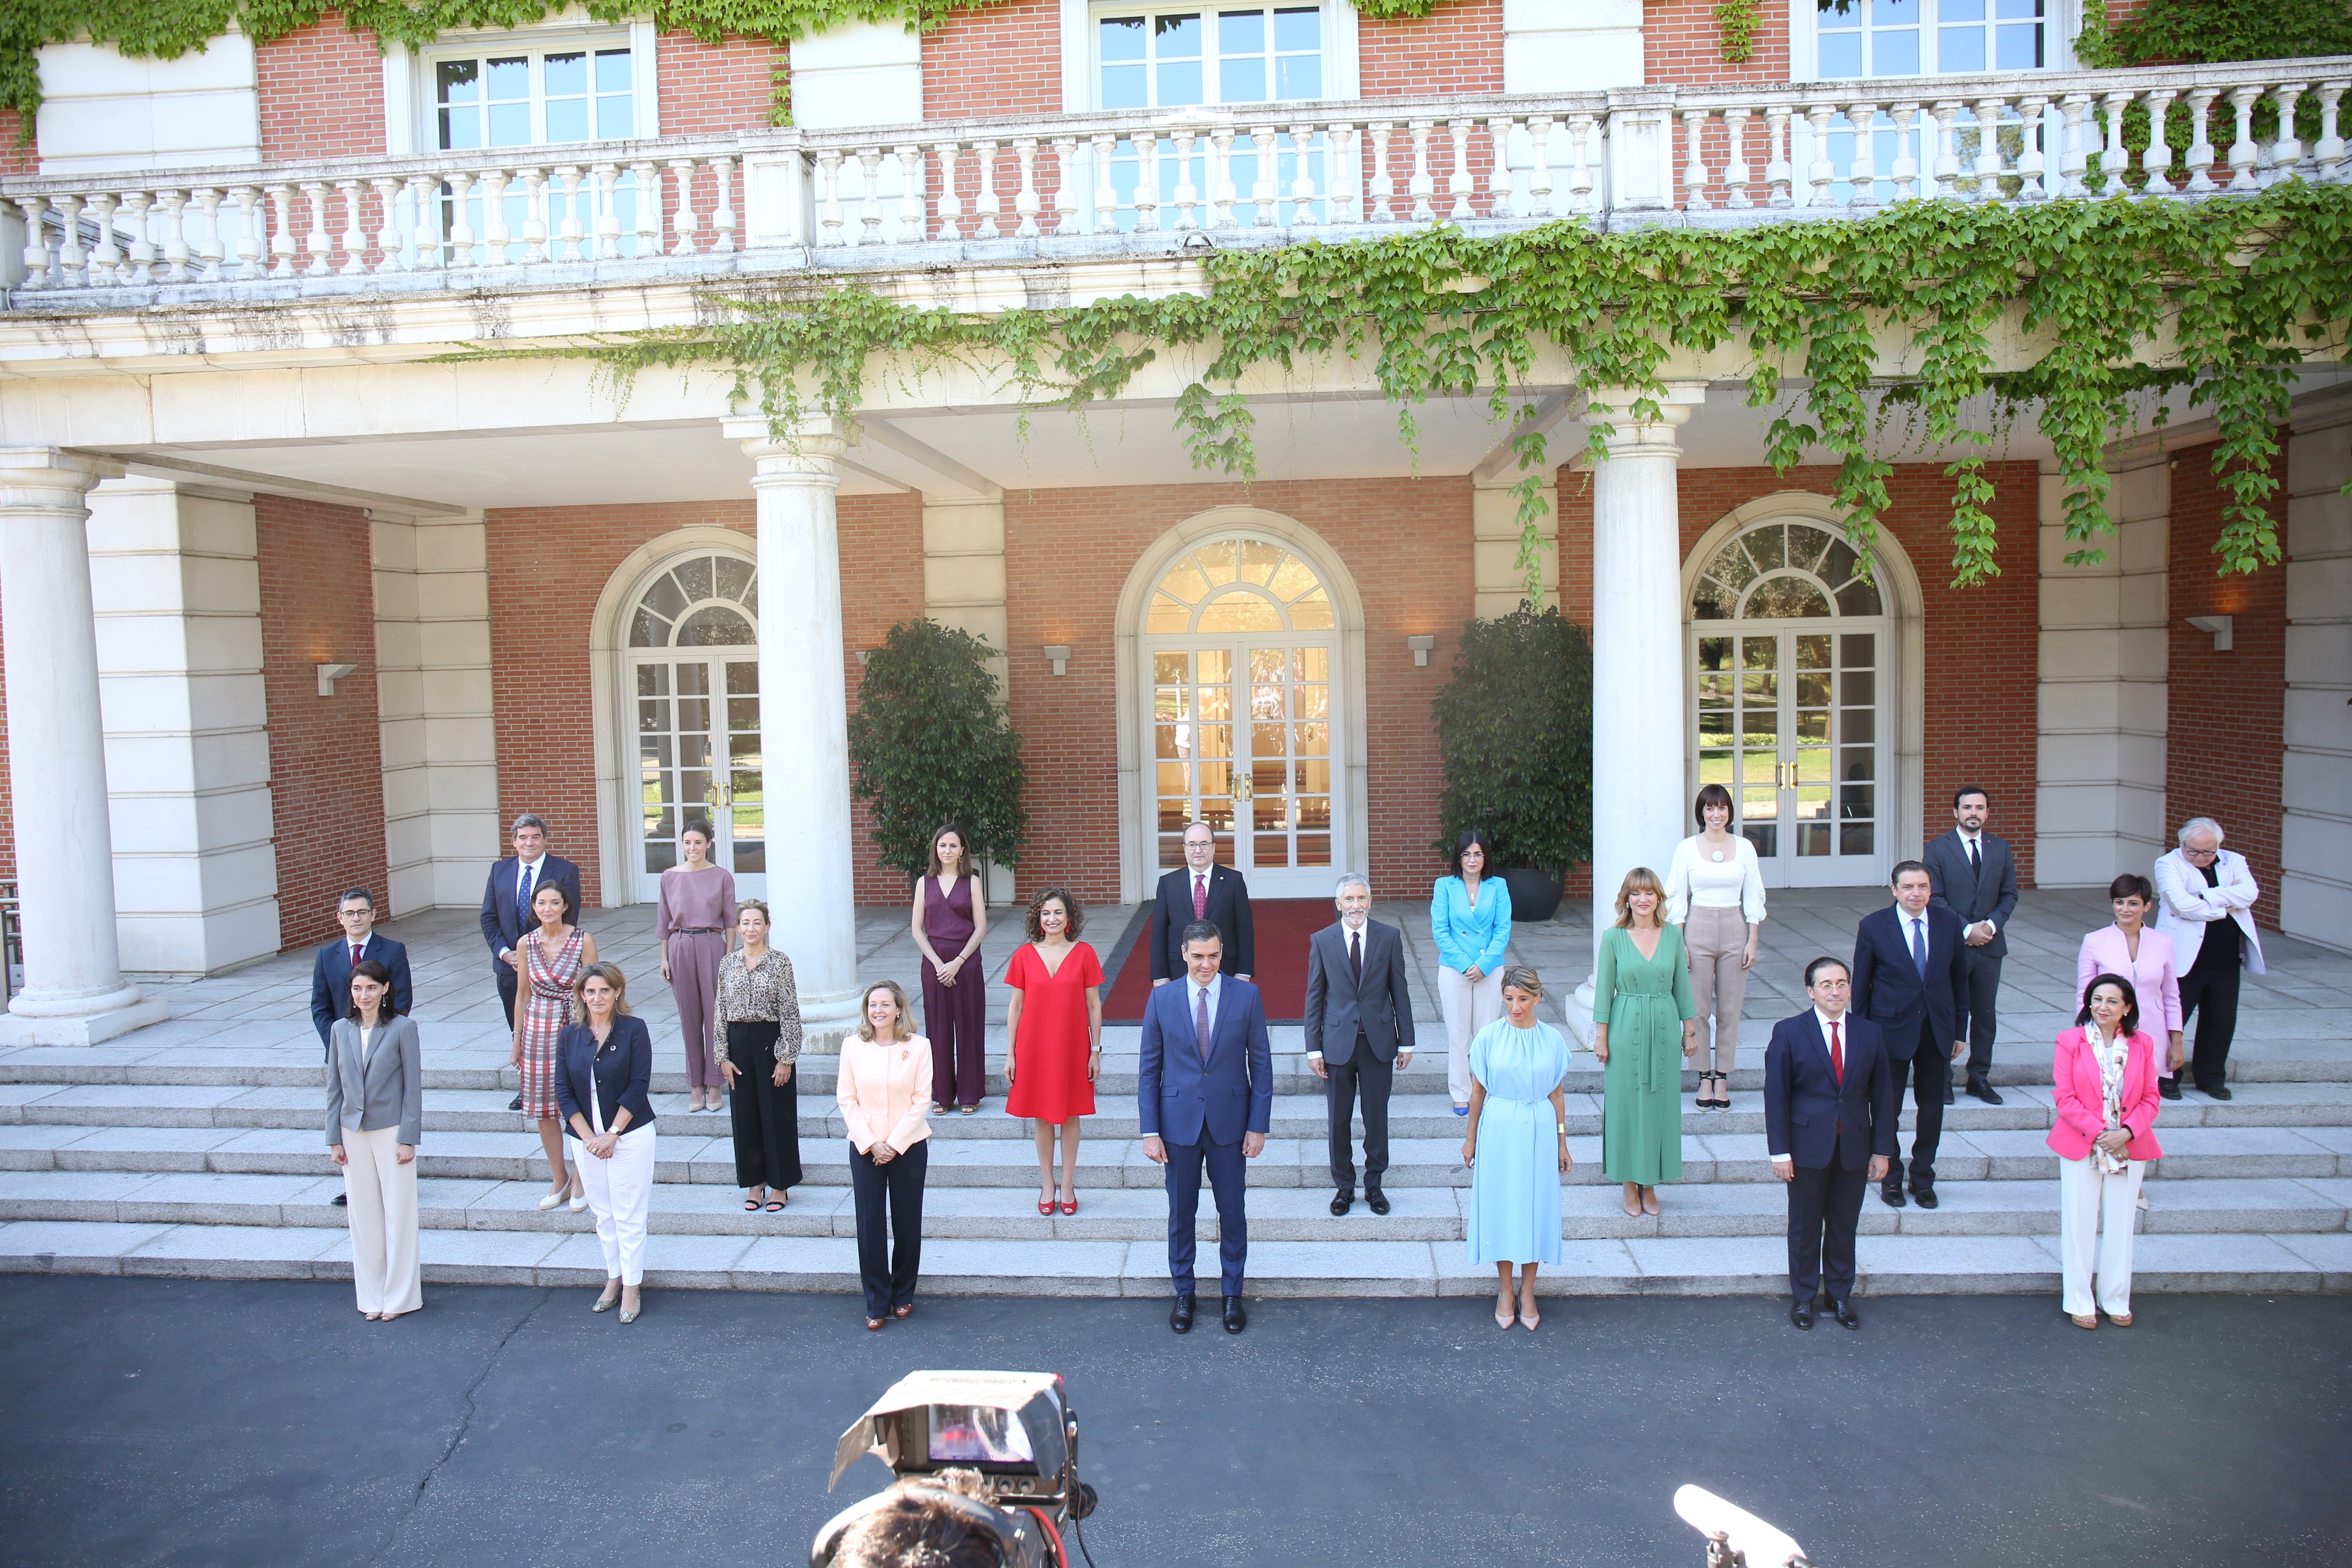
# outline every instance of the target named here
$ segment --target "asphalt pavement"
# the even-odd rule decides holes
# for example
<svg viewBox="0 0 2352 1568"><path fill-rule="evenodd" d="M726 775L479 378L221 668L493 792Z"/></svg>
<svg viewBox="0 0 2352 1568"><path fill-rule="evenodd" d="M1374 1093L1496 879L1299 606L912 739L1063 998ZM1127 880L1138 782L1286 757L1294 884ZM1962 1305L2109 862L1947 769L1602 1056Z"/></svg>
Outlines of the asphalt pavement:
<svg viewBox="0 0 2352 1568"><path fill-rule="evenodd" d="M1084 1426L1082 1468L1103 1500L1085 1535L1097 1568L1194 1564L1698 1564L1698 1539L1671 1513L1674 1489L1695 1480L1780 1525L1821 1564L2352 1564L2352 1298L2143 1297L2137 1328L2083 1333L2041 1297L1867 1299L1862 1331L1790 1329L1780 1302L1759 1299L1557 1299L1538 1332L1496 1331L1486 1300L1255 1302L1248 1333L1171 1335L1161 1304L1077 1300L926 1299L913 1320L868 1335L850 1297L656 1292L634 1326L587 1311L591 1290L428 1288L426 1310L386 1326L362 1321L343 1284L0 1277L7 1374L0 1383L0 1560L11 1564L799 1565L820 1522L887 1478L869 1458L828 1498L824 1480L837 1434L888 1382L918 1366L1059 1370Z"/></svg>

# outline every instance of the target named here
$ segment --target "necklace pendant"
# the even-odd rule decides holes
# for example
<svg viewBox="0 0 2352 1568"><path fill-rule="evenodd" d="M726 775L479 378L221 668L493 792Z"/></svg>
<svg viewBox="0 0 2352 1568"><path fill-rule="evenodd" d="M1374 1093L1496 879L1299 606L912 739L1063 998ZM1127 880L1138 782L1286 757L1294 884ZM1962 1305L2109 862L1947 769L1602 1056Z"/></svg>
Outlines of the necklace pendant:
<svg viewBox="0 0 2352 1568"><path fill-rule="evenodd" d="M1722 849L1718 848L1712 852L1712 858L1715 862L1719 863L1725 859L1725 853Z"/></svg>

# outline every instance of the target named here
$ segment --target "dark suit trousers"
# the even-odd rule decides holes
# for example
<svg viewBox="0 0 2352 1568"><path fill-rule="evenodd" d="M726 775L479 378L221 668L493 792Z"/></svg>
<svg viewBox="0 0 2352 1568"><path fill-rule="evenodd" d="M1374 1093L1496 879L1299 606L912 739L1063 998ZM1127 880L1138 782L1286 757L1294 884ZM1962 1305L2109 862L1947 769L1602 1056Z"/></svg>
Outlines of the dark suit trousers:
<svg viewBox="0 0 2352 1568"><path fill-rule="evenodd" d="M2195 964L2178 980L2184 1030L2200 1008L2203 1016L2196 1029L2189 1075L2197 1087L2209 1090L2226 1082L2226 1064L2236 1027L2242 971L2242 961L2232 960L2222 964ZM2143 1016L2152 1010L2142 1002Z"/></svg>
<svg viewBox="0 0 2352 1568"><path fill-rule="evenodd" d="M1329 1164L1333 1182L1338 1188L1348 1189L1355 1185L1355 1167L1352 1156L1352 1121L1360 1089L1364 1124L1364 1186L1368 1192L1379 1190L1389 1163L1388 1113L1394 1072L1393 1063L1379 1060L1360 1034L1348 1063L1327 1064Z"/></svg>
<svg viewBox="0 0 2352 1568"><path fill-rule="evenodd" d="M1833 1156L1831 1164L1819 1168L1795 1167L1789 1187L1789 1247L1790 1287L1794 1300L1809 1303L1823 1292L1834 1302L1850 1298L1856 1274L1855 1246L1859 1215L1868 1184L1866 1169L1847 1169Z"/></svg>
<svg viewBox="0 0 2352 1568"><path fill-rule="evenodd" d="M512 1031L519 990L520 975L518 971L502 960L493 960L496 964L495 980L509 1031Z"/></svg>
<svg viewBox="0 0 2352 1568"><path fill-rule="evenodd" d="M1915 1110L1915 1129L1909 1169L1911 1182L1932 1186L1945 1108L1943 1100L1951 1081L1950 1041L1936 1041L1932 1024L1922 1021L1919 1026L1920 1040L1911 1058L1890 1060L1895 1104L1898 1114L1907 1078L1912 1087ZM1898 1143L1898 1160L1890 1169L1890 1176L1901 1175Z"/></svg>
<svg viewBox="0 0 2352 1568"><path fill-rule="evenodd" d="M1171 1279L1177 1295L1194 1295L1195 1226L1203 1169L1213 1187L1220 1227L1221 1294L1230 1296L1241 1295L1247 1247L1244 1210L1246 1164L1240 1142L1218 1143L1209 1137L1204 1128L1202 1142L1188 1145L1162 1140L1166 1153L1165 1184L1170 1201L1169 1253Z"/></svg>
<svg viewBox="0 0 2352 1568"><path fill-rule="evenodd" d="M866 1317L882 1319L895 1307L913 1302L919 1276L921 1247L922 1203L929 1147L928 1139L881 1165L850 1144L850 1168L856 1209L858 1255Z"/></svg>
<svg viewBox="0 0 2352 1568"><path fill-rule="evenodd" d="M2003 960L1981 948L1969 947L1962 950L1969 1003L1969 1050L1966 1064L1967 1079L1970 1084L1987 1082L1996 1035L1996 1002Z"/></svg>

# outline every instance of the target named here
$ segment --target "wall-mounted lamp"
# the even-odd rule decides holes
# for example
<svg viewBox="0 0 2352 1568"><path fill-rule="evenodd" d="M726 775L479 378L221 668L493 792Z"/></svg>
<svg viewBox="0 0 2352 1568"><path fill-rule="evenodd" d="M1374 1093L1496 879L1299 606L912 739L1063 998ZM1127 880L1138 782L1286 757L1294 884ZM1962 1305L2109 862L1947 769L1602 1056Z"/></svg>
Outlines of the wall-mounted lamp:
<svg viewBox="0 0 2352 1568"><path fill-rule="evenodd" d="M335 683L341 678L352 673L357 667L355 663L342 662L322 663L314 665L317 693L320 698L331 698L335 695Z"/></svg>
<svg viewBox="0 0 2352 1568"><path fill-rule="evenodd" d="M2198 631L2210 634L2213 639L2212 646L2215 651L2231 651L2233 616L2226 615L2214 616L2195 616L2187 617L2187 624Z"/></svg>
<svg viewBox="0 0 2352 1568"><path fill-rule="evenodd" d="M1435 637L1432 635L1410 636L1406 640L1406 646L1412 651L1415 667L1426 667L1436 642Z"/></svg>
<svg viewBox="0 0 2352 1568"><path fill-rule="evenodd" d="M859 649L856 655L862 668L869 663L872 650L868 649Z"/></svg>
<svg viewBox="0 0 2352 1568"><path fill-rule="evenodd" d="M1041 655L1051 662L1053 674L1058 678L1066 674L1066 663L1072 656L1073 648L1068 645L1046 645L1040 647Z"/></svg>

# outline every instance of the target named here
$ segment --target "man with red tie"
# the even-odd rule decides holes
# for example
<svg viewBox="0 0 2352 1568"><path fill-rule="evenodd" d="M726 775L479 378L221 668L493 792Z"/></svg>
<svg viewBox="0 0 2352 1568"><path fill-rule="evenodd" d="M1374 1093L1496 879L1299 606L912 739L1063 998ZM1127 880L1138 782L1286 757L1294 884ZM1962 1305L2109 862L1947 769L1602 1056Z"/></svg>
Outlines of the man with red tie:
<svg viewBox="0 0 2352 1568"><path fill-rule="evenodd" d="M1222 973L1250 982L1255 973L1252 910L1245 879L1231 867L1215 863L1215 833L1206 822L1195 821L1188 826L1181 839L1186 866L1167 872L1158 884L1150 938L1150 973L1155 988L1186 973L1181 932L1192 924L1203 921L1218 928L1223 955Z"/></svg>
<svg viewBox="0 0 2352 1568"><path fill-rule="evenodd" d="M1859 1215L1868 1184L1884 1179L1895 1148L1896 1107L1893 1077L1883 1035L1876 1024L1848 1012L1852 987L1849 969L1842 961L1827 956L1811 961L1804 976L1812 1008L1776 1024L1767 1050L1764 1080L1768 1146L1776 1176L1789 1186L1789 1257L1794 1327L1809 1331L1818 1305L1825 1301L1841 1325L1852 1331L1861 1325L1850 1301L1856 1273L1855 1242Z"/></svg>

